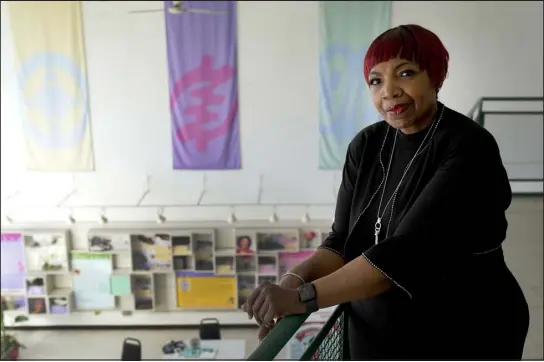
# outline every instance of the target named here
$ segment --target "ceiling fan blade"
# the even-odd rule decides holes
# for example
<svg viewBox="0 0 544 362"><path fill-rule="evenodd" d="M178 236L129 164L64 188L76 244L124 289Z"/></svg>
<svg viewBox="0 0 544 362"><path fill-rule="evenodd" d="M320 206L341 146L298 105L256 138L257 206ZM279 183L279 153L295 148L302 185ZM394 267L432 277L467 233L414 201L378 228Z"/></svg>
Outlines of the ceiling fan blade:
<svg viewBox="0 0 544 362"><path fill-rule="evenodd" d="M131 13L146 13L157 12L161 12L165 10L161 9L152 9L150 10L133 10L128 12Z"/></svg>
<svg viewBox="0 0 544 362"><path fill-rule="evenodd" d="M190 8L185 9L186 12L200 13L205 14L222 14L227 12L225 11L219 11L204 9Z"/></svg>

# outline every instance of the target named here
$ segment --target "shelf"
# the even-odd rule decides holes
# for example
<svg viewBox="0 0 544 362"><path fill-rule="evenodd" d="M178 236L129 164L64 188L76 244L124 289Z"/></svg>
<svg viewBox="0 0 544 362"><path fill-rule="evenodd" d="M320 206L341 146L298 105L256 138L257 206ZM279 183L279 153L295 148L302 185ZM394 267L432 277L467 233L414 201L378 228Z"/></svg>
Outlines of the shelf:
<svg viewBox="0 0 544 362"><path fill-rule="evenodd" d="M130 268L117 268L112 271L112 275L159 275L172 274L176 271L174 270L133 270Z"/></svg>
<svg viewBox="0 0 544 362"><path fill-rule="evenodd" d="M233 247L232 249L221 249L215 250L215 253L214 253L216 257L219 256L234 256L236 255L236 251Z"/></svg>
<svg viewBox="0 0 544 362"><path fill-rule="evenodd" d="M33 244L24 245L25 250L30 247L34 260L26 266L33 269L24 274L28 279L43 278L45 291L37 290L40 294L30 294L25 290L4 291L1 295L26 301L34 298L32 318L46 318L58 314L68 314L68 317L76 319L84 313L98 312L119 316L121 311L158 315L167 314L181 310L173 302L171 288L175 289L176 297L182 288L180 278L193 284L189 289L200 289L211 288L214 292L211 303L202 303L200 292L184 298L190 307L181 308L184 312L209 311L237 311L238 307L258 284L265 281L277 282L283 269L288 268L287 264L301 261L316 250L313 246L323 237L322 231L314 228L277 228L273 227L234 229L230 226L216 233L216 229L200 230L196 229L176 230L153 228L122 230L104 228L90 231L86 238L78 237L78 249L70 250L70 238L66 237L67 266L80 265L79 270L83 274L90 262L71 264L81 260L110 262L109 267L100 266L95 270L107 273L111 283L111 292L116 304L103 304L104 309L74 309L76 301L83 307L92 305L79 302L87 296L79 294L83 289L69 287L84 281L63 264L61 270L36 270L43 266L61 267L54 260L60 249L46 256L46 252L34 254L33 249L39 250L34 244L43 243L40 234L51 234L55 237L62 232L28 232L23 235L31 235ZM216 303L214 295L222 289L228 289L229 278L233 280L232 302L221 302L221 298L216 302L235 306L222 308L197 307ZM149 290L138 295L134 284L135 278L150 278ZM110 245L93 241L93 250L83 249L91 244L90 237L110 239L114 249L105 248L101 251L99 245ZM243 249L245 244L236 238L250 238L249 253L236 253L238 241ZM146 300L150 309L136 309L136 303L140 298ZM68 313L51 313L53 304L57 310L68 304ZM102 293L109 294L105 278L101 288ZM310 243L306 233L319 235ZM113 288L113 284L125 286L121 293L119 287ZM93 321L81 320L81 324L93 324ZM23 312L28 312L31 305L26 305ZM39 311L43 303L47 312ZM113 239L118 239L124 243L115 244ZM94 276L90 273L82 276L86 278ZM133 270L134 265L142 270ZM127 324L134 323L125 318ZM184 288L182 292L191 292ZM43 264L46 259L50 264ZM218 243L217 234L221 238ZM117 248L118 244L124 248Z"/></svg>
<svg viewBox="0 0 544 362"><path fill-rule="evenodd" d="M28 270L30 271L26 271L26 276L64 276L71 275L73 271L68 270L50 271Z"/></svg>
<svg viewBox="0 0 544 362"><path fill-rule="evenodd" d="M100 309L74 309L74 312L77 313L83 313L92 312L96 315L95 316L99 315L103 312L109 312L118 311L122 311L120 307L114 307L116 308Z"/></svg>
<svg viewBox="0 0 544 362"><path fill-rule="evenodd" d="M246 276L250 275L248 276L254 276L258 274L254 271L239 271L234 274L236 275Z"/></svg>
<svg viewBox="0 0 544 362"><path fill-rule="evenodd" d="M18 291L10 290L3 290L0 292L2 296L25 296L26 294L25 290Z"/></svg>
<svg viewBox="0 0 544 362"><path fill-rule="evenodd" d="M95 254L102 255L106 254L107 255L114 255L128 252L130 250L126 249L120 250L98 251L93 251L77 249L78 250L72 250L71 249L70 254L81 253Z"/></svg>
<svg viewBox="0 0 544 362"><path fill-rule="evenodd" d="M150 275L148 274L155 275L165 275L172 274L174 273L174 269L171 269L167 270L148 270L150 271L142 270L132 271L132 274L139 275Z"/></svg>
<svg viewBox="0 0 544 362"><path fill-rule="evenodd" d="M158 301L155 297L153 301L154 305L154 310L151 311L154 312L168 312L168 303L167 305L166 301ZM147 310L137 310L137 312L144 312Z"/></svg>
<svg viewBox="0 0 544 362"><path fill-rule="evenodd" d="M56 288L54 289L45 296L49 297L67 297L72 293L72 289L70 288Z"/></svg>
<svg viewBox="0 0 544 362"><path fill-rule="evenodd" d="M112 275L129 275L134 273L136 273L132 271L131 268L117 268L113 270Z"/></svg>

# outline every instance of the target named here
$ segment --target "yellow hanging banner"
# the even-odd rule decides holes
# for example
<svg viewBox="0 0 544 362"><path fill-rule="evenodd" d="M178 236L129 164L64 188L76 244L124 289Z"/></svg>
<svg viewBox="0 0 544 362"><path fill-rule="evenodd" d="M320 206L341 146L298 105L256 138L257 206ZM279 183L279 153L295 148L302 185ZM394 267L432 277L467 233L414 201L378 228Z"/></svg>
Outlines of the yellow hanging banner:
<svg viewBox="0 0 544 362"><path fill-rule="evenodd" d="M94 170L94 160L90 125L86 67L82 19L81 2L77 1L7 1L13 44L13 53L21 99L22 120L27 156L27 169L35 171L87 171Z"/></svg>

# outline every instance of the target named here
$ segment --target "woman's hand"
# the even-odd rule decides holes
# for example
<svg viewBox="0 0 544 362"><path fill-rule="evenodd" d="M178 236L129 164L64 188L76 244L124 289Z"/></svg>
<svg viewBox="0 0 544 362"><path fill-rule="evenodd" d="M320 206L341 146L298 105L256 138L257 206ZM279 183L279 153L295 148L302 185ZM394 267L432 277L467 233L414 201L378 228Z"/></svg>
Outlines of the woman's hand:
<svg viewBox="0 0 544 362"><path fill-rule="evenodd" d="M285 275L278 284L281 287L285 289L298 289L298 287L302 285L302 283L299 278L295 277L291 275ZM273 328L281 319L281 317L274 322L269 326L260 325L257 335L259 343L263 340Z"/></svg>
<svg viewBox="0 0 544 362"><path fill-rule="evenodd" d="M305 305L300 302L298 291L295 289L284 288L278 285L269 282L265 282L260 285L251 293L246 302L241 308L245 311L250 319L254 317L259 325L269 329L273 327L274 323L274 319L293 314L300 314L305 313L306 309Z"/></svg>

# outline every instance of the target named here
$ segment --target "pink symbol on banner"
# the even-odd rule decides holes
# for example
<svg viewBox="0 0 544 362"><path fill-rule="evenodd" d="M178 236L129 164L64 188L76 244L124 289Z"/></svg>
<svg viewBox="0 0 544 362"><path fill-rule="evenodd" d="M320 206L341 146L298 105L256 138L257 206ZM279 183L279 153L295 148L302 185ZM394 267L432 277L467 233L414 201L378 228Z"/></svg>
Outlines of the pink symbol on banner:
<svg viewBox="0 0 544 362"><path fill-rule="evenodd" d="M214 94L214 90L220 85L232 79L235 73L234 67L226 65L219 68L213 69L213 57L203 55L200 66L184 74L180 79L175 82L170 101L170 106L172 110L176 107L178 97L194 85L200 83L205 84L194 90L189 92L192 97L200 99L200 105L190 104L183 111L183 116L195 116L195 121L182 125L176 130L176 134L179 140L183 142L195 140L195 149L200 152L206 152L207 148L209 142L225 134L236 115L238 103L236 99L233 103L225 119L218 125L212 128L205 127L209 123L217 120L219 116L216 112L212 112L207 109L208 106L217 106L222 104L225 98L223 95Z"/></svg>
<svg viewBox="0 0 544 362"><path fill-rule="evenodd" d="M20 259L17 263L17 267L19 272L24 272L24 266L21 260Z"/></svg>

